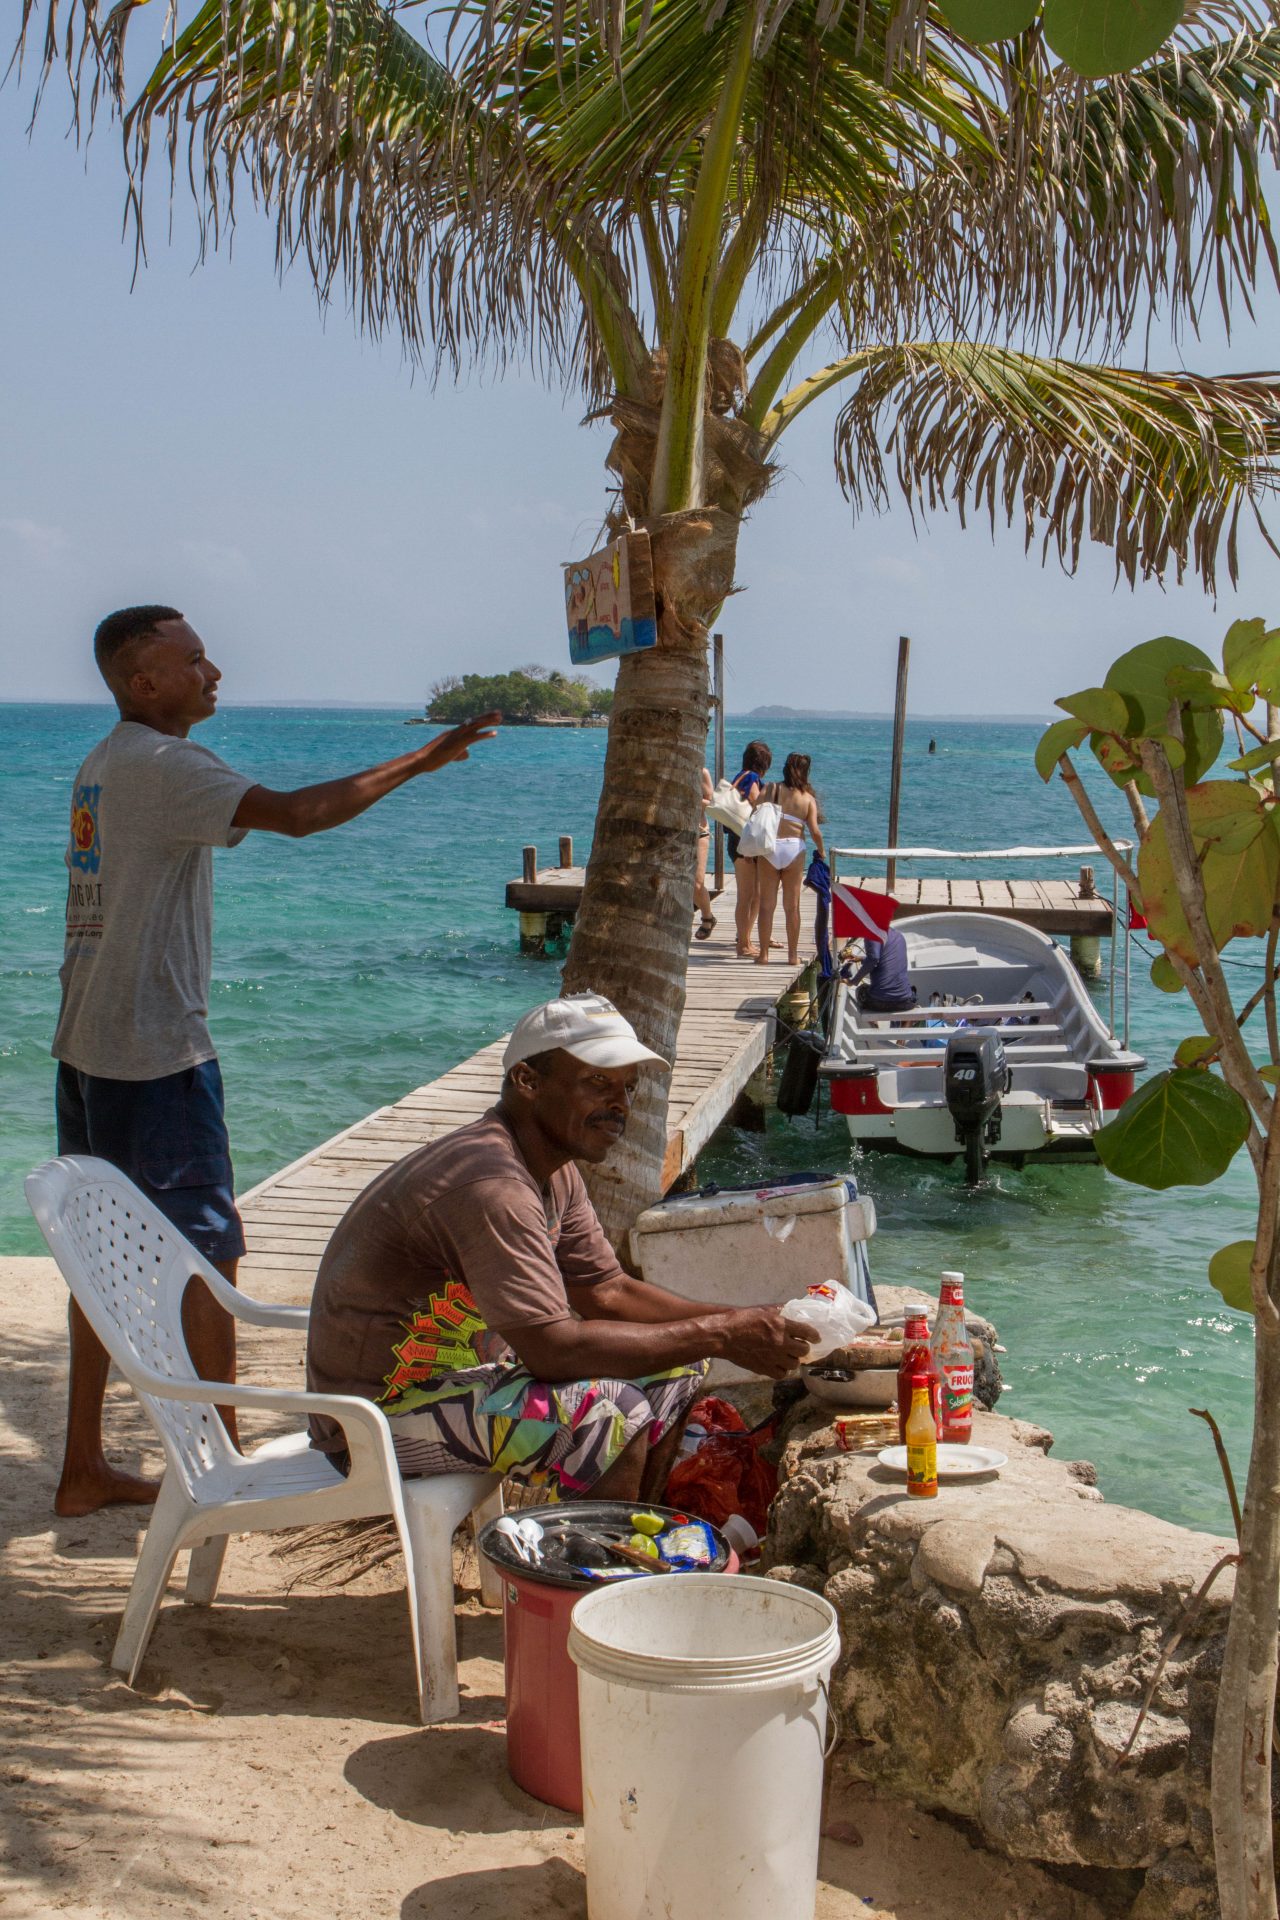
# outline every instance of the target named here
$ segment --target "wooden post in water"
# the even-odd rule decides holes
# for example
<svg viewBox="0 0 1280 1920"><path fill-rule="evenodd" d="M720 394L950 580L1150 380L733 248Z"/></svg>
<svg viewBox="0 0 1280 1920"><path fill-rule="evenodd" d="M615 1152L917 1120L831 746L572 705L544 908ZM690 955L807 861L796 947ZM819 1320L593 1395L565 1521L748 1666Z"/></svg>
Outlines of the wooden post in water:
<svg viewBox="0 0 1280 1920"><path fill-rule="evenodd" d="M1102 965L1099 935L1073 934L1070 939L1071 958L1081 976L1087 980L1101 979ZM1081 866L1079 878L1078 897L1083 900L1097 898L1095 871L1091 865ZM1111 939L1117 938L1117 930L1113 925Z"/></svg>
<svg viewBox="0 0 1280 1920"><path fill-rule="evenodd" d="M522 910L519 916L521 953L529 955L544 954L548 927L546 914ZM535 845L526 845L522 850L522 879L525 884L531 885L536 884L538 877L537 849Z"/></svg>
<svg viewBox="0 0 1280 1920"><path fill-rule="evenodd" d="M714 710L713 783L725 778L725 734L723 634L714 633L712 648L712 702ZM719 895L724 889L724 864L725 852L723 827L717 822L714 826L714 894Z"/></svg>
<svg viewBox="0 0 1280 1920"><path fill-rule="evenodd" d="M901 635L899 640L892 749L889 806L888 847L895 850L898 843L901 783L903 766L910 638ZM886 864L886 890L891 893L896 882L896 862L891 851Z"/></svg>
<svg viewBox="0 0 1280 1920"><path fill-rule="evenodd" d="M559 864L562 869L571 868L573 864L573 845L572 836L562 835L559 838Z"/></svg>

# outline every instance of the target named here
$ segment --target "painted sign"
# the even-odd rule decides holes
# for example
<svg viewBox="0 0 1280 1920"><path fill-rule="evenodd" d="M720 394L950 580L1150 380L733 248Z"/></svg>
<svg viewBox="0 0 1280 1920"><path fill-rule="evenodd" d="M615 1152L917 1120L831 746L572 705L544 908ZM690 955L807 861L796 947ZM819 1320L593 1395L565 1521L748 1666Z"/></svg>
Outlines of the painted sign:
<svg viewBox="0 0 1280 1920"><path fill-rule="evenodd" d="M657 645L656 607L649 533L642 531L621 534L587 559L564 567L566 612L572 664L587 665Z"/></svg>

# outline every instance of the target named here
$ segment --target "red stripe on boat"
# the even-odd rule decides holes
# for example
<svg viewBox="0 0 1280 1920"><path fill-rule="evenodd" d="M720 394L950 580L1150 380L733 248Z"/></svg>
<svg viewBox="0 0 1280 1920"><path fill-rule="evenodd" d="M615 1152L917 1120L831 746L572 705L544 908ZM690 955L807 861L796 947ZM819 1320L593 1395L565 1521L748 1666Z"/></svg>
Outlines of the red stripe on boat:
<svg viewBox="0 0 1280 1920"><path fill-rule="evenodd" d="M1096 1071L1090 1068L1090 1085L1102 1109L1109 1112L1119 1109L1134 1092L1135 1074L1133 1070Z"/></svg>
<svg viewBox="0 0 1280 1920"><path fill-rule="evenodd" d="M830 1103L833 1111L845 1115L888 1115L894 1110L882 1102L878 1094L877 1077L874 1073L863 1075L833 1077L830 1082Z"/></svg>

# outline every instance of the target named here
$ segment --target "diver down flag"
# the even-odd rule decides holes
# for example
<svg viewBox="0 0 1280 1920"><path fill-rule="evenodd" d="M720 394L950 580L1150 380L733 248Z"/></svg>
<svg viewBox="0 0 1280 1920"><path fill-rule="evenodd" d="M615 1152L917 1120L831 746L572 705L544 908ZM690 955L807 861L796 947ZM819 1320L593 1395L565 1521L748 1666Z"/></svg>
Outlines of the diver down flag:
<svg viewBox="0 0 1280 1920"><path fill-rule="evenodd" d="M865 938L881 943L888 931L897 908L897 901L891 896L837 882L832 885L832 929L838 939Z"/></svg>

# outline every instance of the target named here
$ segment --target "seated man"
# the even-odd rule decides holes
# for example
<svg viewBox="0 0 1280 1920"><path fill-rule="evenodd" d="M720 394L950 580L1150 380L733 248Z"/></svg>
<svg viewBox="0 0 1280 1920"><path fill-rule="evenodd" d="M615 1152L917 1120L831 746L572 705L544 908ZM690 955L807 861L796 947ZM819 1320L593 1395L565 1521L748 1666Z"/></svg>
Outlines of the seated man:
<svg viewBox="0 0 1280 1920"><path fill-rule="evenodd" d="M854 977L858 1005L863 1011L887 1013L909 1011L917 1005L916 991L909 981L907 948L904 935L892 925L878 942L867 935L865 941L865 957Z"/></svg>
<svg viewBox="0 0 1280 1920"><path fill-rule="evenodd" d="M626 1275L603 1234L575 1161L599 1164L623 1135L642 1063L662 1063L607 1000L585 993L543 1005L519 1021L504 1052L500 1102L482 1118L408 1155L376 1179L357 1199L337 1227L319 1268L310 1321L306 1373L312 1390L358 1394L384 1407L404 1474L467 1471L535 1476L548 1498L658 1499L710 1358L721 1357L769 1378L781 1378L796 1367L810 1342L806 1331L786 1326L777 1307L708 1309ZM316 1416L311 1439L345 1470L345 1441L335 1422Z"/></svg>

